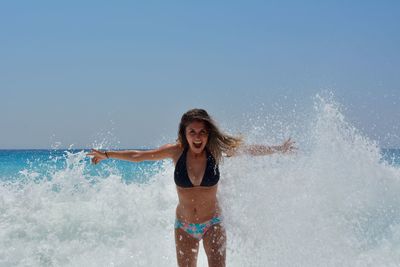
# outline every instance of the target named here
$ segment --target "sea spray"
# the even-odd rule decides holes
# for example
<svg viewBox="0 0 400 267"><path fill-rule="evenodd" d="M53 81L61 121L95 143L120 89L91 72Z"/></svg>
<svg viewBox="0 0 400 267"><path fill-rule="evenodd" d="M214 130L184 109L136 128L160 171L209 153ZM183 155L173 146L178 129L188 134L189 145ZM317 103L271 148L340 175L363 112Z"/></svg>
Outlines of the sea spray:
<svg viewBox="0 0 400 267"><path fill-rule="evenodd" d="M226 226L230 240L229 253L239 266L362 266L370 264L382 266L398 265L400 261L398 233L400 214L399 206L400 172L398 168L390 166L381 161L379 150L375 143L362 136L357 130L348 123L335 102L317 98L315 105L315 113L308 123L311 129L302 133L307 134L308 142L298 144L300 150L294 155L275 155L268 157L254 157L244 156L228 159L222 169L221 198L225 212Z"/></svg>
<svg viewBox="0 0 400 267"><path fill-rule="evenodd" d="M2 183L0 203L2 229L0 233L1 243L0 266L108 266L112 265L123 266L157 266L161 260L172 266L175 264L174 253L173 228L174 208L176 201L176 194L170 180L172 168L158 173L154 179L144 184L123 182L120 176L112 174L105 179L84 173L87 162L83 160L86 155L82 152L67 155L66 167L53 173L50 179L45 179L39 182L35 180L21 185L17 183Z"/></svg>
<svg viewBox="0 0 400 267"><path fill-rule="evenodd" d="M273 137L277 132L282 138L292 136L297 142L298 152L286 155L279 154L255 157L244 155L224 159L220 167L221 173L218 196L223 209L224 223L228 233L227 266L398 266L400 262L400 178L399 166L390 165L382 160L379 147L347 122L340 106L332 100L317 97L313 111L306 115L300 114L295 122L276 122L273 127L258 118L253 126L257 139L248 131L246 142L272 144ZM92 166L83 151L74 151L61 157L55 156L44 164L35 162L24 166L14 179L1 179L0 194L0 266L176 266L176 261L173 228L177 198L173 176L174 164L169 160L154 164L127 163L120 161L108 161ZM201 247L198 266L206 266L205 252ZM287 127L288 123L299 127Z"/></svg>

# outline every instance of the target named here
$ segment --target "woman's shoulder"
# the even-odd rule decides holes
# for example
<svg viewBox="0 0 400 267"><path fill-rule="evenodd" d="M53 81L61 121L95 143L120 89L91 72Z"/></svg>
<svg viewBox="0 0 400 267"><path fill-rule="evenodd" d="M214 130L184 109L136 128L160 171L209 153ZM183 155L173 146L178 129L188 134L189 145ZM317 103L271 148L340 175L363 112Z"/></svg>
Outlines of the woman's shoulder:
<svg viewBox="0 0 400 267"><path fill-rule="evenodd" d="M183 153L184 149L184 147L179 143L169 143L171 144L166 144L159 148L165 150L170 156L174 161L174 162L178 162L177 161L182 153Z"/></svg>

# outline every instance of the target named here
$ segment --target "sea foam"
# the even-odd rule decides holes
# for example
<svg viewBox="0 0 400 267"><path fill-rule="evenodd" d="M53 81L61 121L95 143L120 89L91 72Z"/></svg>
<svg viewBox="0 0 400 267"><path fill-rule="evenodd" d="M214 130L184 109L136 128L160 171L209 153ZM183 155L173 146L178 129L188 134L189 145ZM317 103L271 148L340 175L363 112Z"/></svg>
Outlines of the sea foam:
<svg viewBox="0 0 400 267"><path fill-rule="evenodd" d="M297 141L298 151L291 154L253 157L245 155L224 159L220 167L221 173L218 196L222 206L228 238L227 249L227 266L400 266L400 169L382 161L379 147L347 122L338 104L333 101L317 97L311 115L306 117L296 132L286 132ZM66 153L66 166L47 170L47 178L38 180L35 171L27 169L21 172L25 179L10 182L2 181L0 188L0 266L176 266L173 226L177 198L173 176L174 167L171 161L165 161L155 170L148 170L151 174L147 180L133 177L133 182L127 183L118 171L109 167L106 177L86 171L89 163L84 151L74 153ZM203 249L200 249L198 266L206 266L207 260ZM264 141L259 135L255 138L250 131L246 141L250 143ZM271 133L267 124L253 126L258 133L263 131ZM106 168L100 164L97 168Z"/></svg>

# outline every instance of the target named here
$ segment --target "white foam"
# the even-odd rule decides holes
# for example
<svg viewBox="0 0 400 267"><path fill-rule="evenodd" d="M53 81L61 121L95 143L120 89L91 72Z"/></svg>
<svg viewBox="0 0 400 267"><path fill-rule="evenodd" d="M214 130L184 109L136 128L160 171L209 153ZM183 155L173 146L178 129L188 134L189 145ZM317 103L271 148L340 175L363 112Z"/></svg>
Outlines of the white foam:
<svg viewBox="0 0 400 267"><path fill-rule="evenodd" d="M297 145L300 149L297 154L259 157L242 156L226 159L221 166L221 178L219 196L223 209L228 237L227 266L396 266L400 264L400 173L399 169L381 162L379 148L347 123L336 103L319 99L316 104L314 113L302 125L310 125L308 129L294 135L296 139L305 141ZM32 178L20 183L9 184L3 183L0 189L0 266L176 266L173 226L177 198L173 181L173 165L168 161L146 184L124 183L118 172L112 170L109 177L90 176L85 170L84 152L68 154L65 170L51 172L48 180L40 182ZM207 266L204 251L201 247L198 266ZM268 132L268 125L255 125L258 133L263 126ZM29 170L24 174L29 177ZM250 133L248 141L252 142Z"/></svg>

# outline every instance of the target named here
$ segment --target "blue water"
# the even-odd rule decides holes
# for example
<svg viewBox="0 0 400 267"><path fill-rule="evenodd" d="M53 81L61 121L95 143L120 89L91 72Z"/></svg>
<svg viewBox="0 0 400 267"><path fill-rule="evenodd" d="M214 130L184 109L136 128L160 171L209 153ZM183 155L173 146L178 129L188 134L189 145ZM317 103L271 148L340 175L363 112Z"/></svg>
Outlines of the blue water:
<svg viewBox="0 0 400 267"><path fill-rule="evenodd" d="M79 152L89 153L90 149L38 149L0 150L0 180L5 181L17 181L26 177L26 170L30 173L35 173L35 179L38 181L45 179L51 179L52 175L56 172L67 168L67 163L68 155L75 154ZM83 174L91 176L108 177L112 173L120 175L122 180L127 183L135 182L142 183L148 180L154 173L158 172L162 164L158 162L147 161L133 164L131 162L111 160L103 161L101 168L90 163L90 158L84 158L81 162L86 162Z"/></svg>
<svg viewBox="0 0 400 267"><path fill-rule="evenodd" d="M400 149L396 149L392 148L393 149L382 149L382 160L392 165L396 166L400 166Z"/></svg>
<svg viewBox="0 0 400 267"><path fill-rule="evenodd" d="M348 122L335 102L318 99L310 114L301 114L290 123L257 117L245 132L248 143L277 144L277 137L293 136L299 148L296 154L255 157L244 155L224 159L220 167L221 176L218 193L228 237L227 252L227 266L400 266L400 149L381 149ZM106 160L97 165L92 165L86 156L87 150L0 150L0 266L176 266L173 229L176 205L178 201L173 177L174 167L171 161L133 163L124 161ZM201 246L198 266L207 266L207 260Z"/></svg>
<svg viewBox="0 0 400 267"><path fill-rule="evenodd" d="M35 179L39 181L43 179L51 179L54 172L62 170L66 168L67 164L66 160L69 154L80 152L88 153L90 149L35 149L0 150L0 180L5 181L18 181L25 177L25 171L32 173L36 173ZM162 165L161 162L156 162L148 161L132 164L131 162L123 161L109 160L102 163L102 168L91 164L89 158L83 159L86 163L84 173L93 176L108 177L111 172L118 173L123 181L127 183L134 182L142 183L148 180L153 175L159 171ZM381 161L394 166L400 166L400 149L381 149Z"/></svg>

